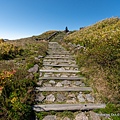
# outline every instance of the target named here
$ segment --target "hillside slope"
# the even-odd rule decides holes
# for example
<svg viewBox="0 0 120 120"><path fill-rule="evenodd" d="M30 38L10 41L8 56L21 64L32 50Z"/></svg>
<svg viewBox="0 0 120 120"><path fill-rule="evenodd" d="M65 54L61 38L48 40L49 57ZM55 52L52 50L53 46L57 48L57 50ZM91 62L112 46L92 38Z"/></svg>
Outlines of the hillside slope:
<svg viewBox="0 0 120 120"><path fill-rule="evenodd" d="M119 79L120 73L120 18L114 18L116 17L112 18L106 19L105 20L98 22L95 24L91 26L86 27L67 36L64 39L67 48L71 49L68 43L77 44L75 45L80 44L80 45L85 47L84 51L83 49L81 49L77 50L76 55L77 56L76 58L82 73L86 75L90 80L91 81L86 81L93 86L96 92L97 96L98 96L100 97L98 98L107 103L114 103L118 105L120 100L120 93L119 95L120 89L120 77Z"/></svg>
<svg viewBox="0 0 120 120"><path fill-rule="evenodd" d="M34 101L34 98L35 94L33 91L37 81L39 74L38 72L32 73L31 74L28 70L34 66L37 65L42 66L42 62L43 60L42 56L44 56L46 55L47 47L48 42L43 40L39 41L34 40L33 36L28 38L25 38L17 40L12 40L0 43L0 120L28 120L33 119L34 115L33 111L32 110L32 105ZM48 37L48 35L44 35L44 37Z"/></svg>

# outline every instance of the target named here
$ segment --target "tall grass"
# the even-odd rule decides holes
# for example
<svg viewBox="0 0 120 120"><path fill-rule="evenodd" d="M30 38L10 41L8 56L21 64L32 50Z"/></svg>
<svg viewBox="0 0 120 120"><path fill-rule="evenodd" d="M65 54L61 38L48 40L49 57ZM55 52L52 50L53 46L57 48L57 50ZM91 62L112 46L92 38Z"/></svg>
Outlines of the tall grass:
<svg viewBox="0 0 120 120"><path fill-rule="evenodd" d="M101 85L99 86L101 87L97 88L99 92L102 96L106 97L109 102L119 102L120 94L118 94L120 91L120 77L119 79L120 73L120 18L116 17L111 18L107 19L106 19L96 23L96 24L86 27L67 36L64 39L66 43L70 42L74 44L79 44L85 47L86 49L83 51L78 50L77 61L80 67L86 75L95 80L94 82L94 86L98 87L97 84ZM102 92L101 92L100 88L103 88ZM97 80L97 78L102 80L101 81Z"/></svg>

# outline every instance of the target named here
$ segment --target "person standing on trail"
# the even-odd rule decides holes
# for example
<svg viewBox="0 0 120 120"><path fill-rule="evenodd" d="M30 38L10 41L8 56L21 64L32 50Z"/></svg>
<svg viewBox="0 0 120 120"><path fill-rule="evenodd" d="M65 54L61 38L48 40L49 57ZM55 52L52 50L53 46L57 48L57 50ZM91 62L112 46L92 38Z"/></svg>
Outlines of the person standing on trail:
<svg viewBox="0 0 120 120"><path fill-rule="evenodd" d="M65 31L66 33L69 32L68 27L66 25Z"/></svg>

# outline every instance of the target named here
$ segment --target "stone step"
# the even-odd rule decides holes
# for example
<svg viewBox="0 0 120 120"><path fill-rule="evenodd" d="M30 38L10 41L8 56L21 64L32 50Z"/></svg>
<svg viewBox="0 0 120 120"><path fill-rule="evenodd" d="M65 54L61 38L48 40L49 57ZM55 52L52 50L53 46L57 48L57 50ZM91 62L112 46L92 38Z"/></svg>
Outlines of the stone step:
<svg viewBox="0 0 120 120"><path fill-rule="evenodd" d="M70 53L68 52L59 52L55 51L57 52L48 51L47 53L51 55L70 55Z"/></svg>
<svg viewBox="0 0 120 120"><path fill-rule="evenodd" d="M46 58L75 58L73 56L69 55L48 55L44 58L48 57Z"/></svg>
<svg viewBox="0 0 120 120"><path fill-rule="evenodd" d="M72 110L72 115L73 113L72 117L75 118L74 120L103 120L103 117L102 119L100 115L101 114L96 113L92 111L85 112L87 111L83 112L85 111L81 112L83 111L79 112L74 111L74 113ZM62 115L63 115L62 112L62 111L58 113L61 114L61 115L48 115L43 118L43 120L72 120L74 119L70 119L72 118L68 115L66 116L67 115L63 116ZM58 117L61 116L63 117ZM105 120L105 117L104 119Z"/></svg>
<svg viewBox="0 0 120 120"><path fill-rule="evenodd" d="M59 61L61 62L57 61L58 62L54 61L44 61L43 64L50 65L62 65L60 64L65 65L74 65L72 66L76 65L75 61L72 62L72 61L67 62L69 61L66 62L62 61L63 62Z"/></svg>
<svg viewBox="0 0 120 120"><path fill-rule="evenodd" d="M86 78L82 77L40 77L39 80L84 80Z"/></svg>
<svg viewBox="0 0 120 120"><path fill-rule="evenodd" d="M54 49L60 49L64 50L66 49L60 46L48 46L48 50L51 49L49 50Z"/></svg>
<svg viewBox="0 0 120 120"><path fill-rule="evenodd" d="M73 70L42 70L42 69L38 71L43 72L47 72L60 73L79 73L81 71Z"/></svg>
<svg viewBox="0 0 120 120"><path fill-rule="evenodd" d="M53 62L51 61L58 62L72 62L76 63L76 61L70 59L66 60L63 60L61 59L62 60L58 59L48 60L49 59L44 59L43 62Z"/></svg>
<svg viewBox="0 0 120 120"><path fill-rule="evenodd" d="M63 64L57 64L59 65L53 64L43 64L43 66L47 66L56 67L79 67L77 65L73 65Z"/></svg>
<svg viewBox="0 0 120 120"><path fill-rule="evenodd" d="M70 57L45 57L45 59L70 59L74 60L76 58Z"/></svg>
<svg viewBox="0 0 120 120"><path fill-rule="evenodd" d="M56 46L62 47L60 44L54 43L56 44L48 44L49 47L58 47Z"/></svg>
<svg viewBox="0 0 120 120"><path fill-rule="evenodd" d="M44 70L48 69L46 70L78 70L78 68L76 67L68 67L64 66L66 67L58 66L53 66L55 67L51 66L44 66L40 69Z"/></svg>
<svg viewBox="0 0 120 120"><path fill-rule="evenodd" d="M76 65L76 63L77 62L73 61L68 60L70 61L66 61L54 60L45 60L44 59L43 64L47 64L48 66L48 64L53 65L51 64L58 65L62 64L67 65ZM66 65L66 67L67 67L67 66Z"/></svg>
<svg viewBox="0 0 120 120"><path fill-rule="evenodd" d="M73 57L70 55L46 55L49 57Z"/></svg>
<svg viewBox="0 0 120 120"><path fill-rule="evenodd" d="M80 77L75 73L70 73L68 72L69 73L61 72L62 73L57 72L53 74L53 72L46 72L48 73L44 72L40 72L40 75L38 76L43 77Z"/></svg>
<svg viewBox="0 0 120 120"><path fill-rule="evenodd" d="M78 110L90 110L102 108L105 108L107 106L104 104L45 104L43 105L35 105L33 106L33 110L37 112L44 111L62 111L67 110L71 111Z"/></svg>
<svg viewBox="0 0 120 120"><path fill-rule="evenodd" d="M55 103L53 104L60 102L58 103L63 103L64 101L64 104L68 104L73 103L73 104L77 103L75 104L80 103L78 104L83 103L96 103L94 96L91 94L90 95L90 91L87 91L87 93L85 92L80 92L76 91L70 92L66 91L60 92L62 91L55 91L51 92L49 91L41 92L37 91L36 97L35 101L40 102L42 102L42 104L47 103L45 102L49 103L47 102L51 103Z"/></svg>
<svg viewBox="0 0 120 120"><path fill-rule="evenodd" d="M48 48L48 51L51 52L68 52L68 51L62 48Z"/></svg>
<svg viewBox="0 0 120 120"><path fill-rule="evenodd" d="M36 87L36 91L64 91L62 92L70 91L68 92L75 91L80 91L78 92L87 91L92 91L92 88L90 87Z"/></svg>
<svg viewBox="0 0 120 120"><path fill-rule="evenodd" d="M82 80L39 80L39 82L37 82L38 87L39 86L46 87L89 87L85 85Z"/></svg>

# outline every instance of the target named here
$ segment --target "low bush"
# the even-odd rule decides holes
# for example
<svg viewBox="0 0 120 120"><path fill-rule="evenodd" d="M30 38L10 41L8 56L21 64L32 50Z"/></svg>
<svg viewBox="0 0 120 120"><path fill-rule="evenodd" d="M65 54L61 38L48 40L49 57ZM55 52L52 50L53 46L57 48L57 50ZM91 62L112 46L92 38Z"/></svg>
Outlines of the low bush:
<svg viewBox="0 0 120 120"><path fill-rule="evenodd" d="M30 73L33 74L32 78L26 77L30 75L30 74L28 71L29 68L33 67L33 65L37 63L40 67L41 66L43 58L36 60L35 61L35 57L41 56L45 56L46 55L47 47L47 42L39 41L35 41L31 38L26 39L24 39L13 41L9 41L3 44L7 46L6 48L5 46L5 51L6 49L8 50L9 49L15 52L18 52L13 58L8 60L0 60L0 119L3 120L32 120L34 116L35 117L34 113L32 109L32 105L34 104L34 96L35 98L34 88L38 79L39 75L39 73L34 73L36 74ZM22 53L18 55L19 52L19 49L20 48L22 48ZM15 43L17 47L17 49L13 50ZM18 50L18 51L14 51L17 50ZM12 54L13 57L13 53Z"/></svg>
<svg viewBox="0 0 120 120"><path fill-rule="evenodd" d="M12 44L9 44L5 42L1 43L0 44L0 61L2 59L6 59L6 60L16 57L16 55L20 55L23 51L23 49L19 47Z"/></svg>

